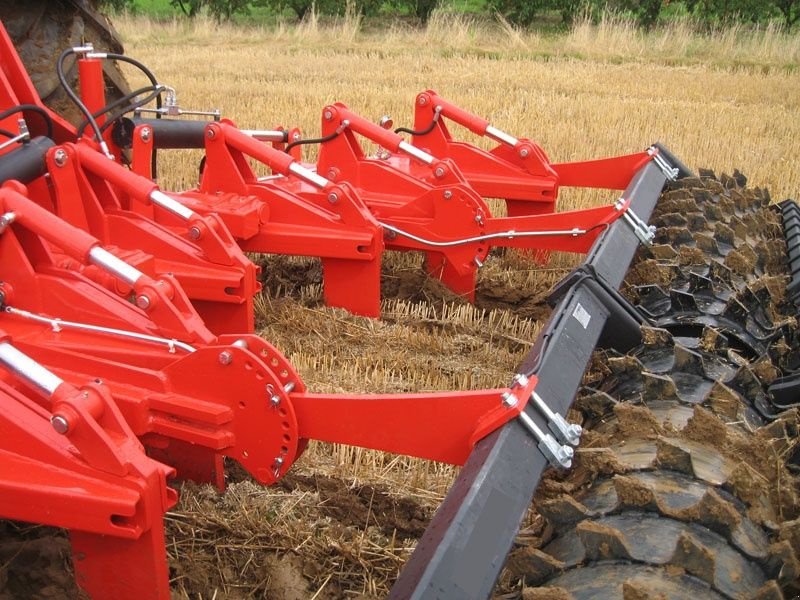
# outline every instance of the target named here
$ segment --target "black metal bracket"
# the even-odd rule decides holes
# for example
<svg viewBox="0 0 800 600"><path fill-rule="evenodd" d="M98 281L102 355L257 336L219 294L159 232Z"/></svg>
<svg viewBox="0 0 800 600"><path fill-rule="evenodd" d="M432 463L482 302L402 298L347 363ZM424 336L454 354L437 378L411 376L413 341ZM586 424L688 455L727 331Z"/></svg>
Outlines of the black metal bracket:
<svg viewBox="0 0 800 600"><path fill-rule="evenodd" d="M418 544L390 594L389 599L435 599L482 600L490 596L535 490L548 462L521 419L514 419L479 442L476 446ZM605 331L614 337L615 347L635 342L643 318L625 302L620 302L613 293L621 284L640 241L633 230L620 218L598 239L585 263L591 270L575 275L582 284L562 285L555 309L518 372L539 377L536 391L554 413L565 415L575 398L591 355ZM651 161L637 173L624 193L639 217L646 222L650 217L666 181L663 169ZM692 173L659 144L660 155L679 170L679 176ZM529 405L524 413L543 430L547 426L540 411ZM606 328L610 319L624 334Z"/></svg>
<svg viewBox="0 0 800 600"><path fill-rule="evenodd" d="M557 284L547 299L548 303L554 307L561 298L570 290L584 285L608 311L608 316L597 346L604 348L612 348L622 353L626 352L642 342L641 326L652 325L651 321L622 295L618 289L612 286L599 275L592 264L587 263L580 266Z"/></svg>

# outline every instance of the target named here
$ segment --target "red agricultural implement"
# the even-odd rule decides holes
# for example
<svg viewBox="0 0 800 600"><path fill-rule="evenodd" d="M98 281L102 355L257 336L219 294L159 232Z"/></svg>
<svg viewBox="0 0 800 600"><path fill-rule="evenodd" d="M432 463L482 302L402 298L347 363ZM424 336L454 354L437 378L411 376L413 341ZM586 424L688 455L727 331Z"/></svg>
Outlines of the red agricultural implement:
<svg viewBox="0 0 800 600"><path fill-rule="evenodd" d="M152 87L107 104L103 78L103 61L131 59L85 47L69 49L59 59L77 55L81 97L65 87L82 108L89 128L74 127L42 104L5 31L0 31L2 130L8 140L0 145L0 403L0 516L69 529L77 581L93 598L169 598L162 520L177 498L167 481L177 477L224 486L224 458L236 460L262 485L282 478L311 439L343 443L462 465L464 469L392 593L395 598L487 598L545 466L569 468L582 428L565 420L592 352L600 340L622 352L640 344L643 317L617 291L638 246L651 243L655 231L646 223L666 182L690 172L659 144L634 155L579 163L553 164L536 143L511 136L427 90L417 97L412 143L336 103L323 108L319 160L314 166L301 162L297 130L242 131L226 120L182 120L172 91L154 119L125 119L143 94L158 98L167 90L152 78ZM242 252L306 255L322 258L326 302L363 315L379 316L381 255L385 249L425 252L428 272L461 295L474 298L476 272L497 245L544 253L554 250L588 253L586 264L558 287L553 315L510 386L487 390L385 395L312 394L280 351L252 333L258 270ZM189 191L165 192L154 183L157 150L201 147L205 152L199 186ZM569 186L622 190L615 204L554 213L559 188ZM447 120L500 142L491 152L452 139ZM507 217L492 216L488 198L505 199ZM381 146L376 156L367 156L359 137ZM251 161L270 167L271 176L257 176Z"/></svg>

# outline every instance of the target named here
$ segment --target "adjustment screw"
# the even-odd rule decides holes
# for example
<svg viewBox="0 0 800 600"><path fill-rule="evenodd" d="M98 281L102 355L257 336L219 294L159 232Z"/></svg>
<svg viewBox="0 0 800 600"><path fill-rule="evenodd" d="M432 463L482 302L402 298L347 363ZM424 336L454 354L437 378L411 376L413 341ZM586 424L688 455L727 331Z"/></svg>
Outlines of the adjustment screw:
<svg viewBox="0 0 800 600"><path fill-rule="evenodd" d="M66 418L60 415L54 415L51 419L51 424L56 432L64 436L69 430L69 423Z"/></svg>
<svg viewBox="0 0 800 600"><path fill-rule="evenodd" d="M338 195L334 192L330 192L332 193L329 193L327 198L330 204L335 204L338 202Z"/></svg>
<svg viewBox="0 0 800 600"><path fill-rule="evenodd" d="M143 142L147 142L150 140L151 136L151 130L149 127L145 127L141 129L140 134L140 138Z"/></svg>
<svg viewBox="0 0 800 600"><path fill-rule="evenodd" d="M136 306L143 310L147 310L150 306L151 302L148 296L144 295L139 295L136 299Z"/></svg>
<svg viewBox="0 0 800 600"><path fill-rule="evenodd" d="M229 365L232 361L233 357L229 351L222 351L219 355L218 359L221 364L225 366Z"/></svg>
<svg viewBox="0 0 800 600"><path fill-rule="evenodd" d="M62 167L67 161L68 157L66 152L62 149L57 149L54 154L54 161L57 167Z"/></svg>
<svg viewBox="0 0 800 600"><path fill-rule="evenodd" d="M191 226L188 233L190 239L192 240L196 240L200 239L201 235L201 231L199 227L195 226Z"/></svg>

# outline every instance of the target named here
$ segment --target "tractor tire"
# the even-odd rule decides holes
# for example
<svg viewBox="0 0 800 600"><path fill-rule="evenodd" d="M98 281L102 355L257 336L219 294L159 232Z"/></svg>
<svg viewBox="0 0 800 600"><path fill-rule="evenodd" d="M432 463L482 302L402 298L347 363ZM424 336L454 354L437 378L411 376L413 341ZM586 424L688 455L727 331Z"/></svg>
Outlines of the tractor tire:
<svg viewBox="0 0 800 600"><path fill-rule="evenodd" d="M40 97L49 107L74 124L79 123L83 116L70 101L60 85L56 72L56 59L64 49L91 42L98 51L122 53L123 47L109 19L96 11L96 3L89 0L10 0L4 3L2 20L27 70ZM121 97L131 91L127 82L115 61L105 61L104 66L107 99L111 101ZM77 70L75 56L69 56L65 62L65 71L70 84L77 87Z"/></svg>
<svg viewBox="0 0 800 600"><path fill-rule="evenodd" d="M774 210L765 191L745 189L742 175L718 179L707 171L701 177L681 180L664 191L651 221L657 228L656 245L639 253L627 277L626 295L650 320L640 345L624 355L610 351L597 351L572 413L586 429L573 469L565 475L552 474L541 483L533 506L546 523L532 545L520 537L506 567L529 588L522 592L523 599L646 598L780 599L800 593L800 520L798 516L798 482L785 463L798 447L798 409L780 411L772 402L767 386L796 363L796 312L786 298L786 249L779 213Z"/></svg>

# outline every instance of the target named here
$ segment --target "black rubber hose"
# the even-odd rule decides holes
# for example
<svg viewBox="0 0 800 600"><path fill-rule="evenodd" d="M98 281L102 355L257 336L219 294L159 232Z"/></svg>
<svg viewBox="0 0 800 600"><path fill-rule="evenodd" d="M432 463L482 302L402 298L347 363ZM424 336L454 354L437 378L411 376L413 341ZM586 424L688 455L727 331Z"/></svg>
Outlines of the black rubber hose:
<svg viewBox="0 0 800 600"><path fill-rule="evenodd" d="M63 65L67 56L75 53L74 48L68 48L62 52L57 61L56 66L57 75L60 83L68 96L83 114L86 120L91 126L99 143L103 141L101 130L96 120L82 101L69 84L65 75Z"/></svg>
<svg viewBox="0 0 800 600"><path fill-rule="evenodd" d="M122 105L125 105L123 114L131 111L137 109L136 103L128 104L139 95L149 92L159 92L160 88L157 86L146 86L127 94L93 113L95 119ZM78 137L82 136L85 128L89 123L84 120L79 126L77 130ZM144 103L150 102L153 98L152 93ZM107 127L107 123L100 128L103 132ZM110 122L116 119L109 119Z"/></svg>
<svg viewBox="0 0 800 600"><path fill-rule="evenodd" d="M6 110L0 113L0 121L14 114L26 112L26 111L35 113L41 117L46 126L46 137L52 138L53 134L53 124L52 119L46 110L39 106L32 104L21 104ZM9 137L15 137L14 133L3 131L1 135L6 135Z"/></svg>
<svg viewBox="0 0 800 600"><path fill-rule="evenodd" d="M113 53L107 53L106 56L111 59L126 63L136 67L148 78L153 87L157 87L159 84L153 72L145 65L139 61L125 55ZM162 102L160 92L156 98L156 105L159 110L162 106ZM156 113L156 119L161 117L160 113Z"/></svg>
<svg viewBox="0 0 800 600"><path fill-rule="evenodd" d="M327 142L332 140L336 138L340 133L338 131L323 137L319 138L310 138L297 140L287 145L285 149L285 153L289 153L291 149L298 145L313 144L319 144Z"/></svg>
<svg viewBox="0 0 800 600"><path fill-rule="evenodd" d="M414 130L409 128L403 127L399 127L394 130L395 133L407 133L413 136L420 136L425 135L431 132L437 123L437 119L433 119L430 124L426 129L422 130Z"/></svg>

